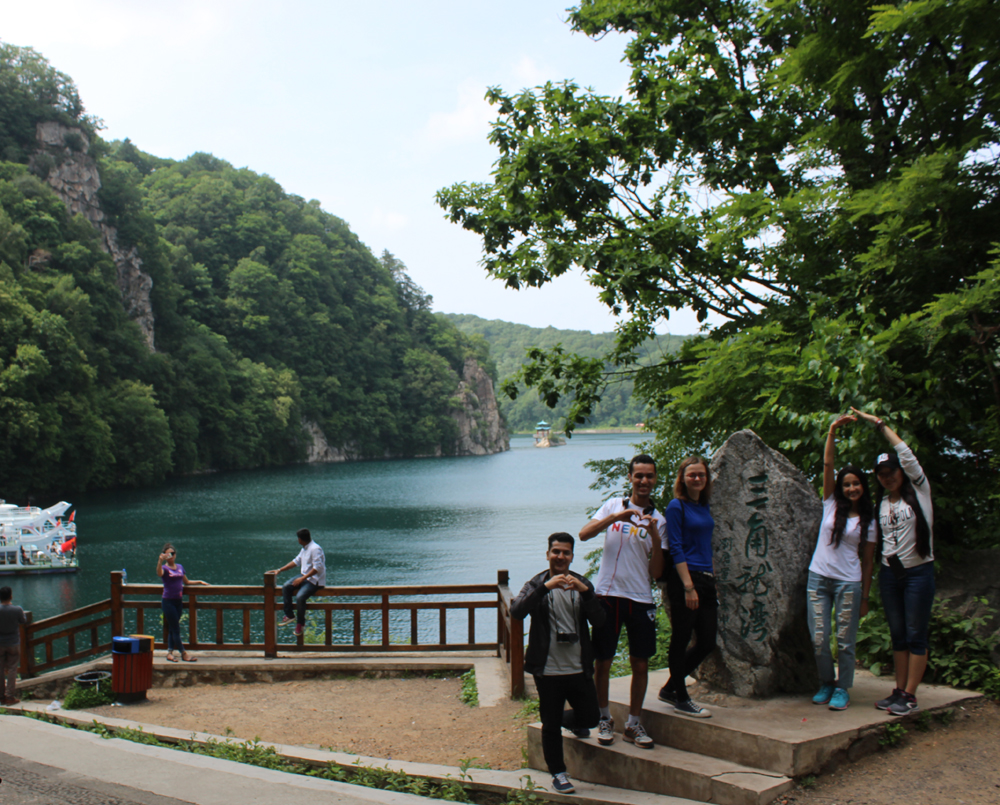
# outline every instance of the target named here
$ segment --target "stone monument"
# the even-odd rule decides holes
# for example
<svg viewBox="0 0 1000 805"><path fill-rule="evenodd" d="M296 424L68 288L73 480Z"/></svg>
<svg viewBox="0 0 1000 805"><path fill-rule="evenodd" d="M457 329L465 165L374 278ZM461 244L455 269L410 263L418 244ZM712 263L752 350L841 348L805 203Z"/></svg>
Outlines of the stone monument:
<svg viewBox="0 0 1000 805"><path fill-rule="evenodd" d="M817 539L822 507L818 494L802 473L783 456L770 448L752 431L744 430L731 435L710 463L713 480L711 507L715 523L713 550L719 597L719 647L701 666L699 677L713 687L743 697L764 697L779 693L813 693L818 685L813 649L806 617L806 590L808 567Z"/></svg>

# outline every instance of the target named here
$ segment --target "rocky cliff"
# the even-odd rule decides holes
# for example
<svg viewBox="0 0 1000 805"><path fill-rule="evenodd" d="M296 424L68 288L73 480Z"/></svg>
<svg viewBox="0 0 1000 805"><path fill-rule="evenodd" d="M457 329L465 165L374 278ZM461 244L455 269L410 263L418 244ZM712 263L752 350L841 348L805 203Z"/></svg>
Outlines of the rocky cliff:
<svg viewBox="0 0 1000 805"><path fill-rule="evenodd" d="M455 396L462 402L454 415L459 428L458 455L487 455L509 450L509 435L501 419L491 378L473 358L467 358L463 368L463 377Z"/></svg>
<svg viewBox="0 0 1000 805"><path fill-rule="evenodd" d="M458 437L453 455L488 455L509 450L509 435L501 419L491 378L474 358L467 358L464 365L462 378L454 396L457 404L452 415L458 427ZM340 448L331 446L318 422L305 420L302 426L307 439L306 463L325 463L355 460L361 457L350 444ZM432 455L437 457L447 454L439 444ZM399 458L397 454L387 451L384 458Z"/></svg>
<svg viewBox="0 0 1000 805"><path fill-rule="evenodd" d="M152 279L142 271L142 262L135 246L125 249L119 245L116 229L107 224L97 196L101 183L96 161L89 155L89 140L81 129L64 125L54 121L38 123L36 130L38 148L28 164L32 171L43 177L67 206L71 214L81 214L101 232L103 248L112 256L117 270L118 284L127 314L142 330L150 350L154 352L154 319L150 298Z"/></svg>

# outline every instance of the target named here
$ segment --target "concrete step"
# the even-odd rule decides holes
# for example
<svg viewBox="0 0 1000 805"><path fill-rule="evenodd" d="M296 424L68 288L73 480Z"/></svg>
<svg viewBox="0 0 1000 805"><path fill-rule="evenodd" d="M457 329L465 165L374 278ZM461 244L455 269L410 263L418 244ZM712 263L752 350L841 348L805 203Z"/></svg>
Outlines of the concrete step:
<svg viewBox="0 0 1000 805"><path fill-rule="evenodd" d="M711 718L697 719L676 713L672 707L657 700L658 691L667 681L668 671L651 671L642 717L643 726L656 743L790 777L819 773L838 757L854 759L877 749L877 737L887 724L900 719L874 708L874 702L890 693L893 681L875 677L859 669L851 693L851 705L847 711L831 711L825 706L813 706L809 696L779 696L766 700L748 700L730 696L709 697L695 701L711 710ZM981 694L932 685L922 685L918 694L921 709L925 711L945 708ZM619 730L627 721L630 676L610 680L610 701L611 713Z"/></svg>
<svg viewBox="0 0 1000 805"><path fill-rule="evenodd" d="M602 785L725 805L766 805L795 784L788 777L761 769L660 745L650 749L641 749L623 741L619 733L613 745L606 747L598 744L595 736L584 740L564 736L563 743L567 770L571 778ZM540 723L528 727L528 761L531 768L546 769L542 752Z"/></svg>

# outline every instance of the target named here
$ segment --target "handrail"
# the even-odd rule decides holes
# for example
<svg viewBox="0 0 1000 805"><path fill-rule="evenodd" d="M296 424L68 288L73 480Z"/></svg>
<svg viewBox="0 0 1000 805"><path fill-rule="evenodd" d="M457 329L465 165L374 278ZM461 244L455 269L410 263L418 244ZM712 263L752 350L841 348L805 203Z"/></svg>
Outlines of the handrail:
<svg viewBox="0 0 1000 805"><path fill-rule="evenodd" d="M504 659L508 667L508 676L510 684L510 697L515 698L523 697L525 692L524 679L524 648L523 621L511 616L511 603L514 597L509 585L508 571L498 571L498 598L497 602L498 622L498 655Z"/></svg>
<svg viewBox="0 0 1000 805"><path fill-rule="evenodd" d="M505 659L510 675L512 696L523 694L523 624L509 615L510 594L507 570L500 570L496 584L354 586L320 588L307 603L306 610L320 614L320 629L310 628L310 636L291 636L295 642L279 642L277 619L281 593L274 571L265 572L262 586L239 585L183 586L189 629L188 646L201 650L261 650L266 657L276 657L278 652L343 651L351 652L440 651L492 650ZM163 588L158 584L125 584L122 571L112 571L110 599L36 622L26 613L28 620L22 634L21 673L23 678L111 650L111 636L148 632L147 610L159 612ZM476 613L481 609L497 609L497 642L485 642L477 634ZM420 612L437 612L437 642L421 642L418 618ZM448 612L467 611L465 642L449 642L449 632L454 635L454 622L449 623ZM337 642L334 615L349 613L349 624L338 623L340 633L349 632L350 642ZM365 612L381 614L375 625L362 629ZM495 600L454 599L458 596L497 595ZM162 639L154 641L155 648L165 648L166 630L164 625ZM214 635L203 630L214 614Z"/></svg>
<svg viewBox="0 0 1000 805"><path fill-rule="evenodd" d="M22 640L20 658L20 671L22 678L31 678L44 671L68 664L75 664L85 659L110 652L112 645L111 638L113 631L104 627L111 627L113 622L112 600L108 599L54 617L35 622L31 612L26 612L26 623L22 631ZM57 643L65 640L65 649L57 656ZM36 652L40 647L44 653L44 659L39 661ZM52 630L70 623L74 624L57 632ZM78 641L85 643L85 647L78 647ZM107 632L105 640L102 632Z"/></svg>

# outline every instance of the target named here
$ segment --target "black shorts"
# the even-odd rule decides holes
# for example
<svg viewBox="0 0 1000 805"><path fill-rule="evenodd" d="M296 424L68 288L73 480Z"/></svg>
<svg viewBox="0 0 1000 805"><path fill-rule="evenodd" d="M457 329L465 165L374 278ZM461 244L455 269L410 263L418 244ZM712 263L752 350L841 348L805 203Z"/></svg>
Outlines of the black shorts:
<svg viewBox="0 0 1000 805"><path fill-rule="evenodd" d="M655 605L651 603L643 603L624 598L605 596L598 596L607 616L603 625L592 628L592 639L595 657L599 662L613 659L616 653L621 628L624 624L629 643L629 656L638 659L648 659L656 653Z"/></svg>

